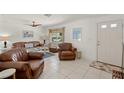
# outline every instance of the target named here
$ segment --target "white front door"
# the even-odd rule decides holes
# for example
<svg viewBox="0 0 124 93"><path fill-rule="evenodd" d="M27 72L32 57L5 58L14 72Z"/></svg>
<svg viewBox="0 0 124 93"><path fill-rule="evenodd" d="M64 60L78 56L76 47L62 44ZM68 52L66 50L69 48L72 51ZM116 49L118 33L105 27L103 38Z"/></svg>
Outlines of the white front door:
<svg viewBox="0 0 124 93"><path fill-rule="evenodd" d="M98 24L98 35L97 50L98 50L97 53L97 59L98 61L114 65L121 66L122 62L122 45L123 37L122 26L122 22L120 21L110 21L108 22L103 22Z"/></svg>

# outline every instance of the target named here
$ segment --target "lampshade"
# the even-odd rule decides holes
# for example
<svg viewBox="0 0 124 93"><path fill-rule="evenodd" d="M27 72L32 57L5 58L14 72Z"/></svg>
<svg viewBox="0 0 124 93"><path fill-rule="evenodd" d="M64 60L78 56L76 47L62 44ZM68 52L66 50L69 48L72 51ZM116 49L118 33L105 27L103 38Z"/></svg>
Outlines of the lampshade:
<svg viewBox="0 0 124 93"><path fill-rule="evenodd" d="M49 39L50 38L46 35L41 35L43 36L40 36L41 43L45 44L48 43ZM43 42L42 43L42 41L43 41Z"/></svg>
<svg viewBox="0 0 124 93"><path fill-rule="evenodd" d="M7 41L9 39L9 35L4 35L0 36L0 41Z"/></svg>
<svg viewBox="0 0 124 93"><path fill-rule="evenodd" d="M7 40L9 39L9 35L3 35L1 36L0 37L0 41L4 41L4 48L7 48Z"/></svg>
<svg viewBox="0 0 124 93"><path fill-rule="evenodd" d="M44 40L48 40L50 38L46 35L44 35L39 37L41 38L39 39Z"/></svg>

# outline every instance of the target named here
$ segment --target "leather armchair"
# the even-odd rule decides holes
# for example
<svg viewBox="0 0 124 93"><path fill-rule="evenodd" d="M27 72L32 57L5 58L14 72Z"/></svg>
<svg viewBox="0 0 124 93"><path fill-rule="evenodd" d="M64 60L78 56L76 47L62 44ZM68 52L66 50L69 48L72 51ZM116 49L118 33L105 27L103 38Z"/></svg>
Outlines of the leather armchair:
<svg viewBox="0 0 124 93"><path fill-rule="evenodd" d="M56 48L49 48L49 51L53 53L57 53L58 51L58 49Z"/></svg>
<svg viewBox="0 0 124 93"><path fill-rule="evenodd" d="M53 53L57 53L58 52L58 48L57 48L56 44L52 43L49 43L49 51Z"/></svg>
<svg viewBox="0 0 124 93"><path fill-rule="evenodd" d="M41 74L43 71L44 66L44 62L42 58L43 55L40 53L27 53L25 49L19 48L17 49L13 49L5 52L1 54L0 55L0 70L2 70L10 68L15 68L16 70L16 78L19 79L27 79L38 78Z"/></svg>
<svg viewBox="0 0 124 93"><path fill-rule="evenodd" d="M77 49L72 47L72 43L63 43L59 44L59 50L58 48L59 54L59 59L62 60L75 60L76 54L77 53L75 53Z"/></svg>

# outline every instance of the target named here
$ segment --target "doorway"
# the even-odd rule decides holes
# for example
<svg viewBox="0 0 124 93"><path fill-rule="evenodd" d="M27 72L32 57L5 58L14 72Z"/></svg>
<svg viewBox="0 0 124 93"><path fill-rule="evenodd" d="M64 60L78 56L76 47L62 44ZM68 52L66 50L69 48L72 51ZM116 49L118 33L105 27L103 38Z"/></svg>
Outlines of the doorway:
<svg viewBox="0 0 124 93"><path fill-rule="evenodd" d="M123 31L122 22L121 20L117 20L115 21L111 21L98 23L97 41L97 61L98 61L114 65L119 66L123 65L122 64L122 52L123 44L122 46L123 42L122 44L123 38Z"/></svg>

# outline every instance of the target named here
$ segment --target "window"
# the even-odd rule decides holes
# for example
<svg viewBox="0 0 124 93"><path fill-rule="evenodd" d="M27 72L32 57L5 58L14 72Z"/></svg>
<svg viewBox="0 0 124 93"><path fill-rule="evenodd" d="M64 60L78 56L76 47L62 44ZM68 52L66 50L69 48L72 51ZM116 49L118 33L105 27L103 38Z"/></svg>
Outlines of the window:
<svg viewBox="0 0 124 93"><path fill-rule="evenodd" d="M64 42L64 26L63 28L51 29L49 29L50 42L54 43L52 42L56 43L59 43Z"/></svg>
<svg viewBox="0 0 124 93"><path fill-rule="evenodd" d="M116 28L117 26L117 24L111 24L111 28Z"/></svg>
<svg viewBox="0 0 124 93"><path fill-rule="evenodd" d="M51 40L52 38L52 42L62 42L62 33L56 32L57 33L52 33Z"/></svg>
<svg viewBox="0 0 124 93"><path fill-rule="evenodd" d="M81 41L81 28L73 28L73 40L76 40Z"/></svg>
<svg viewBox="0 0 124 93"><path fill-rule="evenodd" d="M107 25L101 25L101 28L105 29L106 27L107 29Z"/></svg>

